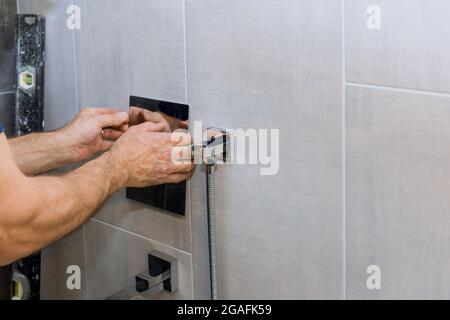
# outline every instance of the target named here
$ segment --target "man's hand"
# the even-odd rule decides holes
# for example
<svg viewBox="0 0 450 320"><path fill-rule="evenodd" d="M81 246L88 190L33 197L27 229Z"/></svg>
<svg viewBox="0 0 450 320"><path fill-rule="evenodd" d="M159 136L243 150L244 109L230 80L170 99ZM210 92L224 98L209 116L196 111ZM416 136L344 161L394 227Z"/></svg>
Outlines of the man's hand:
<svg viewBox="0 0 450 320"><path fill-rule="evenodd" d="M146 122L151 122L155 124L159 124L162 132L172 132L169 122L158 112L153 112L142 108L134 107L129 107L129 126L134 126L139 125Z"/></svg>
<svg viewBox="0 0 450 320"><path fill-rule="evenodd" d="M188 149L191 142L191 136L186 133L183 137L179 132L177 135L177 141L172 140L172 134L163 131L165 126L165 123L157 123L147 122L140 125L131 127L114 145L110 151L108 152L112 162L116 164L123 174L123 180L119 183L129 187L143 187L168 183L177 183L186 180L194 169L193 164L189 164L177 162L178 159L172 159L174 148L184 146Z"/></svg>
<svg viewBox="0 0 450 320"><path fill-rule="evenodd" d="M73 162L88 160L100 152L104 152L112 147L114 141L121 137L124 132L127 128L129 117L126 112L119 112L113 109L107 108L89 108L83 110L65 127L58 132L64 138L65 144L76 150L76 158Z"/></svg>
<svg viewBox="0 0 450 320"><path fill-rule="evenodd" d="M188 129L188 125L187 121L182 121L173 117L157 112L152 112L148 110L142 108L134 107L129 107L129 125L132 126L141 124L147 122L151 122L157 124L162 124L163 126L162 132L172 132L178 129Z"/></svg>

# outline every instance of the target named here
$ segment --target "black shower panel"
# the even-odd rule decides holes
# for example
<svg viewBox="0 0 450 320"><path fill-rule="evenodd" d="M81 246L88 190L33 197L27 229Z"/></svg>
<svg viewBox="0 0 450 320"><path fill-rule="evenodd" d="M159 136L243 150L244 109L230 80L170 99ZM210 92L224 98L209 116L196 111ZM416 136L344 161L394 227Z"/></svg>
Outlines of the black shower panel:
<svg viewBox="0 0 450 320"><path fill-rule="evenodd" d="M186 213L186 192L187 182L186 181L176 184L168 184L144 188L127 188L127 198L133 200L161 209L168 212L184 216ZM186 122L189 118L189 105L132 96L130 98L130 106L143 108L153 112L158 112L166 118L175 120L168 122L175 123L178 121Z"/></svg>

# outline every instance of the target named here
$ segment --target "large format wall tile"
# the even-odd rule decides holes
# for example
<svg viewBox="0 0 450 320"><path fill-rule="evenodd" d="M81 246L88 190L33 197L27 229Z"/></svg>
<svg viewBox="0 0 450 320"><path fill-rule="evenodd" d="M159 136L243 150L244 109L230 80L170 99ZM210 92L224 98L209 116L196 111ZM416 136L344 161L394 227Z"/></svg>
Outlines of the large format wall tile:
<svg viewBox="0 0 450 320"><path fill-rule="evenodd" d="M450 30L447 26L446 22L450 13L450 2L446 0L346 0L346 29L347 77L348 81L444 92L450 92L450 75L448 71L450 67ZM370 15L366 13L366 9L375 5L379 7L381 15L381 22L380 29L369 29L366 24L368 19L376 12L369 8Z"/></svg>
<svg viewBox="0 0 450 320"><path fill-rule="evenodd" d="M113 294L125 288L133 280L135 275L148 269L148 264L147 255L154 250L156 250L178 259L179 279L179 290L175 293L166 293L155 295L155 299L192 299L192 281L191 254L172 248L118 228L92 219L87 226L88 279L88 284L89 299L104 299Z"/></svg>
<svg viewBox="0 0 450 320"><path fill-rule="evenodd" d="M87 299L87 277L86 279L87 269L85 263L84 240L84 231L83 227L42 251L41 268L41 299L48 300L74 300ZM70 290L67 286L67 280L73 273L67 274L69 266L76 266L80 267L81 273L81 289Z"/></svg>
<svg viewBox="0 0 450 320"><path fill-rule="evenodd" d="M142 0L125 1L119 0L76 0L75 3L80 6L82 15L82 29L75 31L80 107L102 107L106 106L127 109L130 95L135 95L183 103L186 102L183 0L154 0L150 1ZM100 210L97 218L182 250L190 251L190 235L189 214L184 217L170 215L132 201L126 200L124 191L118 193Z"/></svg>
<svg viewBox="0 0 450 320"><path fill-rule="evenodd" d="M130 95L135 95L177 102L185 102L185 82L183 4L183 0L134 0L130 1L116 0L74 0L75 4L80 6L82 14L82 29L76 32L76 46L78 78L81 106L107 106L127 109Z"/></svg>
<svg viewBox="0 0 450 320"><path fill-rule="evenodd" d="M219 168L217 174L217 215L220 292L222 298L340 298L342 290L342 91L341 1L248 1L188 0L186 4L188 91L188 102L191 106L194 120L203 120L205 124L233 128L281 128L280 170L278 175L262 177L257 166L233 166ZM198 170L192 183L193 246L195 298L208 298L209 292L206 220L205 179L203 171Z"/></svg>
<svg viewBox="0 0 450 320"><path fill-rule="evenodd" d="M138 202L126 199L125 189L114 194L109 201L106 202L96 215L97 219L123 228L129 230L171 246L190 252L191 248L190 235L190 226L187 220L189 218L167 213L157 209L152 209Z"/></svg>
<svg viewBox="0 0 450 320"><path fill-rule="evenodd" d="M450 298L450 256L449 251L450 227L450 147L450 96L444 96L371 89L350 86L347 91L347 236L347 286L348 298L395 299ZM374 264L381 268L381 290L368 290L366 286L366 268Z"/></svg>
<svg viewBox="0 0 450 320"><path fill-rule="evenodd" d="M0 82L0 92L10 91L13 89L15 81L15 43L14 39L15 35L15 16L17 9L16 5L17 1L15 0L2 0L0 3L0 75L1 73Z"/></svg>
<svg viewBox="0 0 450 320"><path fill-rule="evenodd" d="M67 28L66 21L69 16L66 13L67 8L72 4L72 0L19 0L19 7L20 13L27 13L40 14L46 16L46 54L45 77L45 130L53 130L61 127L68 123L78 112L76 85L73 31Z"/></svg>

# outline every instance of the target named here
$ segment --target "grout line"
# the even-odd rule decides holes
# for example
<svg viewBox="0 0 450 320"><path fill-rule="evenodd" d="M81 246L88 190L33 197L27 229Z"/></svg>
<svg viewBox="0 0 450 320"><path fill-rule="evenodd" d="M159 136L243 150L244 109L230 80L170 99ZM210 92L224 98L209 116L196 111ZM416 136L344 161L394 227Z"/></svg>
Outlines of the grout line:
<svg viewBox="0 0 450 320"><path fill-rule="evenodd" d="M89 288L88 271L89 267L88 269L87 249L87 239L86 230L87 226L85 225L83 225L83 243L84 255L85 273L86 288L85 292L86 300L90 299L89 298Z"/></svg>
<svg viewBox="0 0 450 320"><path fill-rule="evenodd" d="M189 252L182 250L153 239L147 237L131 231L122 228L100 220L96 218L91 218L91 221L93 221L104 225L114 229L128 234L139 238L145 240L150 241L158 245L163 247L168 248L177 252L188 256L192 256L193 255Z"/></svg>
<svg viewBox="0 0 450 320"><path fill-rule="evenodd" d="M418 89L410 89L392 86L384 85L380 85L370 84L355 82L350 82L346 81L346 85L365 88L383 90L388 90L398 92L415 94L430 95L443 97L450 98L450 93L441 92L435 91L430 91Z"/></svg>
<svg viewBox="0 0 450 320"><path fill-rule="evenodd" d="M187 105L188 103L188 77L187 58L187 35L186 16L186 0L183 0L183 31L184 51L184 62L185 82L185 99Z"/></svg>
<svg viewBox="0 0 450 320"><path fill-rule="evenodd" d="M73 47L74 67L75 87L75 95L77 110L79 113L80 109L80 105L78 82L77 60L76 49L75 29L73 29L72 32L72 43ZM75 4L74 0L72 0L72 5L76 5Z"/></svg>
<svg viewBox="0 0 450 320"><path fill-rule="evenodd" d="M77 114L80 110L79 99L78 84L78 80L77 63L75 43L76 43L75 34L75 28L72 31L72 37L73 57L74 61L73 62L74 74L75 96L75 104L76 102ZM89 282L88 278L89 270L88 264L87 243L87 229L86 231L87 226L83 224L83 242L84 254L85 274L86 288L85 292L86 300L90 299L89 298ZM75 1L73 0L71 2L72 5L75 5Z"/></svg>
<svg viewBox="0 0 450 320"><path fill-rule="evenodd" d="M191 266L191 277L192 299L194 299L194 278L193 247L194 245L192 227L192 218L193 220L191 201L191 181L189 181L187 185L187 199L189 214L189 220L188 218L190 236ZM188 106L188 78L187 55L187 36L186 13L186 0L183 0L183 27L184 35L183 33L184 41L184 50L185 84L185 101ZM189 113L192 114L192 112Z"/></svg>
<svg viewBox="0 0 450 320"><path fill-rule="evenodd" d="M342 87L343 85L342 100L342 130L343 128L342 143L343 148L342 155L342 223L342 247L343 256L342 265L342 284L343 284L342 288L343 300L347 300L346 294L347 278L347 247L346 238L347 234L346 221L347 220L346 213L346 144L346 82L346 54L345 21L345 0L342 0L342 61L342 75L343 79Z"/></svg>

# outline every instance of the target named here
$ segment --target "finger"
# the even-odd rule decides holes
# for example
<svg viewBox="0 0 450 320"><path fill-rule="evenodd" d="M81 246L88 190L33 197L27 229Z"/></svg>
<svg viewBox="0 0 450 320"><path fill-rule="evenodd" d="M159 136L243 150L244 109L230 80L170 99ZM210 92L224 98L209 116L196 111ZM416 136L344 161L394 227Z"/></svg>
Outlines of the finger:
<svg viewBox="0 0 450 320"><path fill-rule="evenodd" d="M119 127L128 122L128 113L124 112L118 112L120 113L114 112L116 113L98 115L98 119L99 123L102 128L115 127Z"/></svg>
<svg viewBox="0 0 450 320"><path fill-rule="evenodd" d="M174 130L180 129L180 120L177 118L170 116L166 114L162 114L163 119L166 121L171 129L171 131L176 131Z"/></svg>
<svg viewBox="0 0 450 320"><path fill-rule="evenodd" d="M116 140L120 138L124 133L123 131L112 129L104 129L103 132L102 138L105 139L112 140Z"/></svg>
<svg viewBox="0 0 450 320"><path fill-rule="evenodd" d="M170 172L173 174L177 174L179 173L183 174L187 174L191 173L194 169L195 168L194 164L190 163L184 163L180 164L172 163L171 170Z"/></svg>
<svg viewBox="0 0 450 320"><path fill-rule="evenodd" d="M172 162L175 164L191 164L192 162L192 147L191 145L188 145L184 146L176 146L172 148L171 155Z"/></svg>
<svg viewBox="0 0 450 320"><path fill-rule="evenodd" d="M119 128L117 129L123 132L126 132L129 128L129 124L125 124L123 125Z"/></svg>
<svg viewBox="0 0 450 320"><path fill-rule="evenodd" d="M139 107L131 106L130 108L129 106L129 111L130 121L138 121L139 116L145 111L147 111L148 110Z"/></svg>
<svg viewBox="0 0 450 320"><path fill-rule="evenodd" d="M185 130L189 129L189 122L187 121L181 121L180 124L180 129L187 129Z"/></svg>
<svg viewBox="0 0 450 320"><path fill-rule="evenodd" d="M146 121L148 119L147 121L152 120L154 118L153 114L157 114L157 112L153 112L142 108L134 107L130 107L129 110L130 122L132 122L135 124L139 124ZM151 121L154 122L160 122L158 121Z"/></svg>
<svg viewBox="0 0 450 320"><path fill-rule="evenodd" d="M188 179L189 175L187 174L171 174L167 179L167 183L175 184L180 183Z"/></svg>
<svg viewBox="0 0 450 320"><path fill-rule="evenodd" d="M145 113L144 117L145 121L148 121L156 123L160 123L164 125L164 130L163 128L162 132L172 132L170 125L166 120L160 113L156 112L147 112L149 113Z"/></svg>
<svg viewBox="0 0 450 320"><path fill-rule="evenodd" d="M164 128L164 124L162 123L158 123L146 122L136 126L137 129L148 132L163 132Z"/></svg>
<svg viewBox="0 0 450 320"><path fill-rule="evenodd" d="M114 143L113 141L103 140L101 147L101 152L103 152L108 150L112 147Z"/></svg>
<svg viewBox="0 0 450 320"><path fill-rule="evenodd" d="M95 114L102 115L110 114L119 112L119 110L118 109L110 108L94 108L93 111Z"/></svg>
<svg viewBox="0 0 450 320"><path fill-rule="evenodd" d="M125 132L129 129L129 124L127 123L125 124L123 124L119 126L115 126L109 127L112 129L120 131Z"/></svg>
<svg viewBox="0 0 450 320"><path fill-rule="evenodd" d="M164 122L164 119L161 114L157 112L153 112L148 110L142 110L141 113L143 120L157 123Z"/></svg>
<svg viewBox="0 0 450 320"><path fill-rule="evenodd" d="M171 141L174 146L182 146L191 145L192 143L192 139L191 135L184 130L179 129L179 130L174 131L171 136Z"/></svg>
<svg viewBox="0 0 450 320"><path fill-rule="evenodd" d="M117 113L118 111L117 109L111 108L85 108L81 111L88 114L94 114L99 115L106 114Z"/></svg>
<svg viewBox="0 0 450 320"><path fill-rule="evenodd" d="M139 116L141 112L142 109L137 107L131 106L133 107L129 107L129 112L128 110L129 116L129 122L134 125L140 124L138 122Z"/></svg>
<svg viewBox="0 0 450 320"><path fill-rule="evenodd" d="M134 107L130 107L129 111L130 123L132 125L138 125L145 122L162 123L166 124L165 125L163 132L171 132L169 123L168 123L162 115L158 112L153 112L145 109Z"/></svg>

